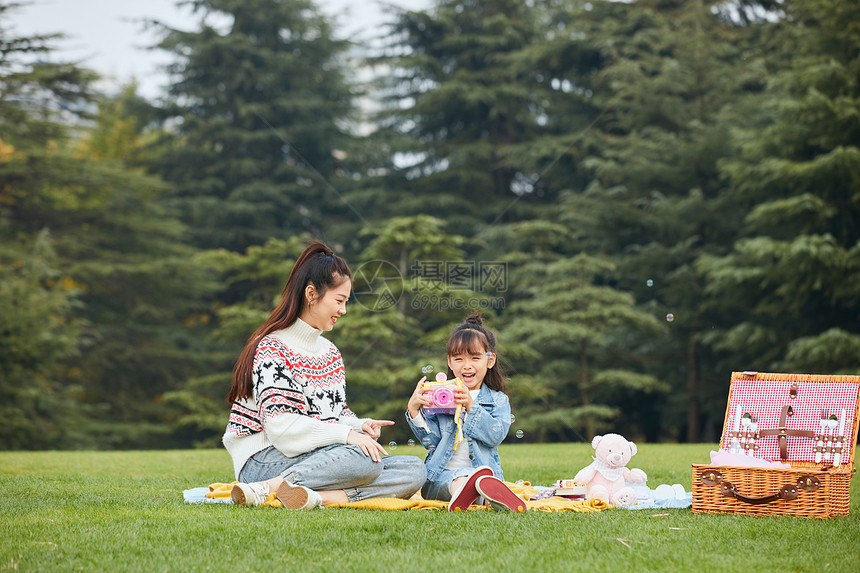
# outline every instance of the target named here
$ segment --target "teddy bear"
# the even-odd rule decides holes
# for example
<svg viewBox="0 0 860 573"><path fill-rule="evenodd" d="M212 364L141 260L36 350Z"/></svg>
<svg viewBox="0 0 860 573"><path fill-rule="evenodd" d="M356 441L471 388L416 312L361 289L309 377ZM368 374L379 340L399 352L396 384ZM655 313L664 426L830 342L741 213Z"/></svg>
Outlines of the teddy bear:
<svg viewBox="0 0 860 573"><path fill-rule="evenodd" d="M619 507L628 507L636 503L636 492L624 482L633 483L644 483L647 479L646 474L639 468L629 469L626 466L631 457L637 453L636 445L619 434L610 434L594 436L591 446L595 449L594 462L577 473L573 480L578 484L586 486L586 493L587 499L598 499Z"/></svg>

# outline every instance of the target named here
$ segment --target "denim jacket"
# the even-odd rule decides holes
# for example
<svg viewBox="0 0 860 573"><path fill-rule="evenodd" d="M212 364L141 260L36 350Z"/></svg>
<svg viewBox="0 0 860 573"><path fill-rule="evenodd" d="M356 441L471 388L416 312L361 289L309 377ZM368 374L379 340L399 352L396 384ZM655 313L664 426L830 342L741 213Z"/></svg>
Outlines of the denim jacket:
<svg viewBox="0 0 860 573"><path fill-rule="evenodd" d="M506 394L483 385L471 409L465 416L463 424L463 441L459 447L469 447L469 457L472 467L489 466L498 478L503 479L502 469L497 447L506 437L511 424L511 410L509 400ZM425 416L429 431L416 424L407 411L406 418L413 433L429 451L425 461L428 480L432 481L436 479L448 463L453 454L453 446L456 430L453 414L430 414Z"/></svg>

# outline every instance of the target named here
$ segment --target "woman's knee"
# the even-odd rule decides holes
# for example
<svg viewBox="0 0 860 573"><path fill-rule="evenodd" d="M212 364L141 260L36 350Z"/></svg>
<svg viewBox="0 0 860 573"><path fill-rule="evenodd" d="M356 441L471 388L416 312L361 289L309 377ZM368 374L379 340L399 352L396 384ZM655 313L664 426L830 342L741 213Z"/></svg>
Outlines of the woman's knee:
<svg viewBox="0 0 860 573"><path fill-rule="evenodd" d="M315 489L329 490L334 489L342 489L375 481L383 469L383 463L375 462L356 446L350 445L334 445L321 448L309 455L300 463L295 465L282 475L286 481Z"/></svg>
<svg viewBox="0 0 860 573"><path fill-rule="evenodd" d="M415 488L415 492L424 485L427 479L426 467L423 461L417 458L411 458L415 461L411 463L409 468L412 479L412 484Z"/></svg>
<svg viewBox="0 0 860 573"><path fill-rule="evenodd" d="M352 445L344 446L350 450L349 460L343 460L348 463L352 473L357 477L362 478L369 482L375 480L382 472L384 468L383 463L374 461L362 451L360 447Z"/></svg>
<svg viewBox="0 0 860 573"><path fill-rule="evenodd" d="M426 466L419 458L410 456L397 456L388 459L388 469L396 473L398 480L402 485L404 492L408 492L408 496L423 488L427 480Z"/></svg>

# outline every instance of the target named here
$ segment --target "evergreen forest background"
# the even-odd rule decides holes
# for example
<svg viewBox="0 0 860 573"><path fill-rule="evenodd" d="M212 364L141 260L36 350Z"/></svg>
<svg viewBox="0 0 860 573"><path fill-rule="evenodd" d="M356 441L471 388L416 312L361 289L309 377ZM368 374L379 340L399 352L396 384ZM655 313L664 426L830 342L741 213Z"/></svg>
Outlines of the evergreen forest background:
<svg viewBox="0 0 860 573"><path fill-rule="evenodd" d="M499 337L515 418L509 441L578 441L611 430L640 441L716 442L720 434L732 370L859 374L860 360L860 3L844 0L588 0L438 0L426 11L391 10L390 24L368 46L337 39L331 24L309 0L185 0L199 21L195 30L175 30L157 21L141 23L160 33L157 48L171 54L171 84L161 97L146 101L131 84L117 93L99 93L96 73L53 54L57 36L17 37L11 30L16 1L0 2L0 449L116 449L214 447L221 442L233 363L246 339L272 307L305 240L319 237L347 259L355 274L355 293L346 316L329 336L345 356L350 406L360 415L398 421L382 438L402 444L410 437L403 416L406 401L426 365L443 370L446 334L471 310L480 308Z"/></svg>

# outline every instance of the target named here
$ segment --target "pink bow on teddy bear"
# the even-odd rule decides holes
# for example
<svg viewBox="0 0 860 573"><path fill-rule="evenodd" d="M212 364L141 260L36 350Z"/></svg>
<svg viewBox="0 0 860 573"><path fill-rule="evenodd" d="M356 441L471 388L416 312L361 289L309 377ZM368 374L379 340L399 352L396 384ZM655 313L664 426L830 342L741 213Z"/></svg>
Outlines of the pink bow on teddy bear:
<svg viewBox="0 0 860 573"><path fill-rule="evenodd" d="M578 484L586 486L587 499L598 499L619 507L628 507L636 503L636 492L624 482L643 483L647 480L646 474L639 468L628 469L626 465L637 452L637 447L632 441L628 441L621 435L609 433L603 436L595 436L592 441L592 446L595 451L594 462L577 473L573 480Z"/></svg>

